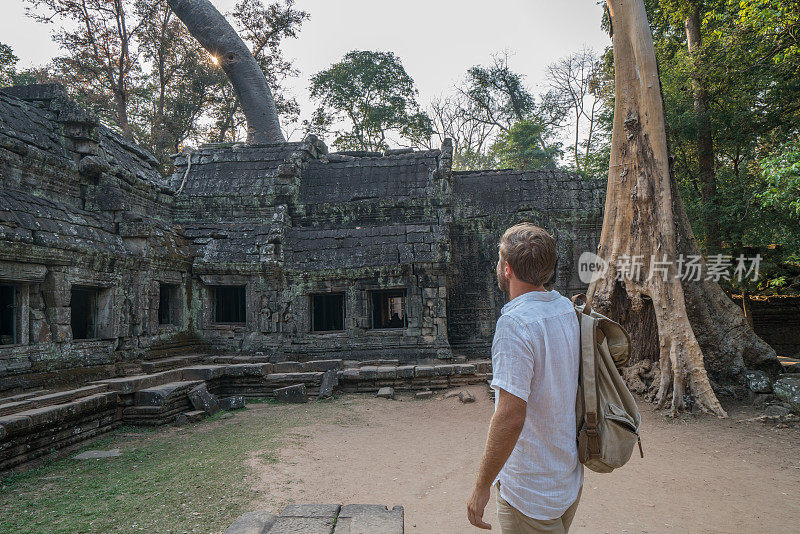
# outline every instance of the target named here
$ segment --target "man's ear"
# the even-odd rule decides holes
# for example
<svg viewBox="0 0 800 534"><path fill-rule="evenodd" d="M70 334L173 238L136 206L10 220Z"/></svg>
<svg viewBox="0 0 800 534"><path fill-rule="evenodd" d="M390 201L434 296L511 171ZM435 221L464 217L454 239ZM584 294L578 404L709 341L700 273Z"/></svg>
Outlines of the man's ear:
<svg viewBox="0 0 800 534"><path fill-rule="evenodd" d="M504 262L504 274L507 279L510 279L514 274L513 270L508 262Z"/></svg>

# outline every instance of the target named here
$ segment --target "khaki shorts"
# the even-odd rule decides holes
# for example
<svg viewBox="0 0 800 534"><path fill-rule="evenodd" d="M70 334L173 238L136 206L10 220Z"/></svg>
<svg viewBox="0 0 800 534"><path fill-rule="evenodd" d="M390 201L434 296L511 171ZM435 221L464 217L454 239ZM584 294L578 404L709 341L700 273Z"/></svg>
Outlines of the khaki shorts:
<svg viewBox="0 0 800 534"><path fill-rule="evenodd" d="M502 534L567 534L578 506L580 500L582 487L575 501L564 513L561 517L550 520L539 520L528 517L509 504L501 497L498 488L496 497L497 503L497 512Z"/></svg>

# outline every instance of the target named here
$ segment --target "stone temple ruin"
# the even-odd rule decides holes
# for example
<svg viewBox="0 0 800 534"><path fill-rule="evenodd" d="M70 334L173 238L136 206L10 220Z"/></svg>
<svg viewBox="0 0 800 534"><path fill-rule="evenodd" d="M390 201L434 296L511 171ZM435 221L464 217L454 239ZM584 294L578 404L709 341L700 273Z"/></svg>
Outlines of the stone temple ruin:
<svg viewBox="0 0 800 534"><path fill-rule="evenodd" d="M487 358L493 327L504 300L493 279L498 237L507 226L523 220L535 221L557 234L561 257L553 285L567 294L583 289L574 268L574 251L595 250L602 219L603 183L560 171L519 172L513 171L454 172L449 141L440 150L329 154L324 144L314 137L292 143L204 146L175 156L175 174L164 177L152 155L100 124L94 116L71 101L59 86L8 87L0 92L0 348L0 438L0 471L107 430L120 421L163 424L189 408L185 390L203 380L214 394L263 396L280 387L303 382L314 394L324 371L338 369L341 389L369 391L398 379L415 388L446 387L452 374L479 380L478 368L466 359ZM385 359L392 368L363 365Z"/></svg>

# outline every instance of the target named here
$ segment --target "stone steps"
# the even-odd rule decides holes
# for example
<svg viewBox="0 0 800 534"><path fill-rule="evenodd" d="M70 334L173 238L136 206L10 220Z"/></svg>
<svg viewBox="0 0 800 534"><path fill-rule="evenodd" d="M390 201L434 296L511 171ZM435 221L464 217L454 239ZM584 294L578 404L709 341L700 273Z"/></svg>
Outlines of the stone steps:
<svg viewBox="0 0 800 534"><path fill-rule="evenodd" d="M187 366L200 362L205 356L200 354L189 354L185 355L177 356L155 360L142 361L141 366L142 374L150 374Z"/></svg>
<svg viewBox="0 0 800 534"><path fill-rule="evenodd" d="M45 402L60 402L21 411L0 417L0 472L6 472L17 466L110 430L119 424L121 414L118 408L118 394L114 391L99 391L92 393L98 388L80 388L80 389L46 396ZM89 393L79 397L74 396Z"/></svg>
<svg viewBox="0 0 800 534"><path fill-rule="evenodd" d="M154 426L173 423L176 416L192 409L188 394L195 387L205 382L201 380L182 380L158 385L136 391L133 395L133 405L123 409L123 421L128 424L136 424L150 426Z"/></svg>
<svg viewBox="0 0 800 534"><path fill-rule="evenodd" d="M6 471L34 459L103 433L122 423L151 426L177 423L199 418L189 399L188 392L203 383L216 396L271 397L278 388L303 384L307 395L318 396L324 372L335 372L340 392L374 393L383 387L392 387L398 391L428 391L481 383L491 378L491 362L487 360L464 363L395 364L395 360L373 360L372 364L355 367L344 366L342 360L321 360L277 363L230 360L237 363L195 363L197 355L181 355L152 361L151 369L159 369L162 365L179 366L172 369L96 381L81 388L58 392L38 391L6 397L0 405L0 471Z"/></svg>
<svg viewBox="0 0 800 534"><path fill-rule="evenodd" d="M36 394L29 394L17 396L21 400L0 404L0 416L8 415L32 409L62 404L95 394L108 391L108 386L101 384L97 384L75 389L52 393Z"/></svg>
<svg viewBox="0 0 800 534"><path fill-rule="evenodd" d="M90 383L93 384L106 384L110 390L116 391L122 395L132 394L139 390L148 388L175 381L180 381L182 376L180 368L151 374L145 374L116 378L106 379Z"/></svg>

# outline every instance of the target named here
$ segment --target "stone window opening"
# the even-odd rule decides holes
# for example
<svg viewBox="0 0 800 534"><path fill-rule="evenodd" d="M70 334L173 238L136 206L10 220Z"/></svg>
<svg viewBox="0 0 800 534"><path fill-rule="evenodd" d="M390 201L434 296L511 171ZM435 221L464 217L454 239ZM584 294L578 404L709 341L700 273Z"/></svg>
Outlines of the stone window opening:
<svg viewBox="0 0 800 534"><path fill-rule="evenodd" d="M246 286L213 286L214 322L222 324L242 324L246 323Z"/></svg>
<svg viewBox="0 0 800 534"><path fill-rule="evenodd" d="M0 285L0 345L11 345L20 343L20 337L18 316L19 302L17 288L12 285Z"/></svg>
<svg viewBox="0 0 800 534"><path fill-rule="evenodd" d="M343 331L345 319L345 297L344 293L311 294L311 329L315 332Z"/></svg>
<svg viewBox="0 0 800 534"><path fill-rule="evenodd" d="M96 288L74 287L71 290L70 308L72 336L73 340L84 340L97 338L98 292Z"/></svg>
<svg viewBox="0 0 800 534"><path fill-rule="evenodd" d="M177 300L178 286L173 284L169 284L159 283L159 296L158 319L160 325L174 325L177 321Z"/></svg>
<svg viewBox="0 0 800 534"><path fill-rule="evenodd" d="M395 290L389 290L375 291L371 292L372 329L400 329L408 327L406 289L397 289Z"/></svg>

